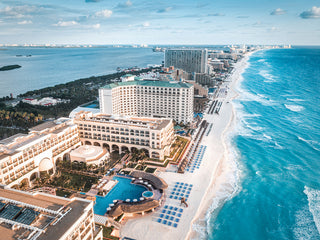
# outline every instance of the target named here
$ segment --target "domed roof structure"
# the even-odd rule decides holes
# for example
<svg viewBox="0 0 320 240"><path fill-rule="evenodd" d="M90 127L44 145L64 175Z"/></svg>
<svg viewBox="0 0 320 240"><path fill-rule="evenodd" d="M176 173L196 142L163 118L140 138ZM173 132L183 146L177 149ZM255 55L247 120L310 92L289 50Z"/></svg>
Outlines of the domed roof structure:
<svg viewBox="0 0 320 240"><path fill-rule="evenodd" d="M47 171L53 168L54 166L52 162L49 158L45 158L42 160L41 161L39 165L39 170L40 172L45 171Z"/></svg>

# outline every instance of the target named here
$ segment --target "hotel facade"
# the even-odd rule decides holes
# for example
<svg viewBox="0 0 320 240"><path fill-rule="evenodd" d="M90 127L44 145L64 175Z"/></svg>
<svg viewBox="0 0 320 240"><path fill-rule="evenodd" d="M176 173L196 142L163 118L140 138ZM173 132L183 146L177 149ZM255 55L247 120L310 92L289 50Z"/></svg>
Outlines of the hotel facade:
<svg viewBox="0 0 320 240"><path fill-rule="evenodd" d="M173 125L173 121L169 119L130 117L117 118L106 114L93 114L89 112L85 113L80 113L75 116L74 121L77 124L81 141L85 145L92 145L99 146L106 148L110 151L116 150L120 153L124 151L144 150L149 157L162 160L165 156L170 154L170 147L175 138Z"/></svg>
<svg viewBox="0 0 320 240"><path fill-rule="evenodd" d="M0 141L0 184L10 186L19 185L23 182L30 186L31 181L40 176L40 172L47 172L55 170L55 164L58 159L66 158L70 150L81 145L77 126L69 118L60 118L59 120L43 123L31 129L29 134L18 134Z"/></svg>
<svg viewBox="0 0 320 240"><path fill-rule="evenodd" d="M90 156L98 160L106 156L107 152L116 151L122 152L123 151L144 150L149 157L162 160L165 156L170 154L170 147L175 138L172 119L146 118L133 117L117 118L104 114L80 113L73 119L63 118L41 124L31 129L29 134L18 134L6 139L0 141L0 185L4 186L16 188L24 183L27 186L31 186L32 181L39 177L41 172L54 173L57 160L70 160L71 153L76 150L82 145L92 145L102 147L101 151L94 150L96 154L92 154L89 149L85 151ZM96 164L97 160L92 163Z"/></svg>
<svg viewBox="0 0 320 240"><path fill-rule="evenodd" d="M194 89L192 84L183 82L171 81L143 80L141 81L133 81L114 83L107 85L99 90L99 95L100 111L107 114L114 115L163 118L171 118L177 122L190 123L193 119L193 105Z"/></svg>
<svg viewBox="0 0 320 240"><path fill-rule="evenodd" d="M165 67L169 67L174 66L174 68L178 68L182 69L187 72L204 73L208 73L208 63L207 65L208 57L208 50L206 49L169 49L165 51Z"/></svg>

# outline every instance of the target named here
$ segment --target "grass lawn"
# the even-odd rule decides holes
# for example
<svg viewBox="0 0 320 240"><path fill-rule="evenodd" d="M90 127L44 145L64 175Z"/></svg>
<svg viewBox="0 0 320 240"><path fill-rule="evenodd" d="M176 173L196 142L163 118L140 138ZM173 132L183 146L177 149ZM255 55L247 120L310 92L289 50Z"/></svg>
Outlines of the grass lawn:
<svg viewBox="0 0 320 240"><path fill-rule="evenodd" d="M103 226L103 237L109 239L115 240L119 240L119 238L112 236L111 237L112 230L113 232L114 227L107 227Z"/></svg>

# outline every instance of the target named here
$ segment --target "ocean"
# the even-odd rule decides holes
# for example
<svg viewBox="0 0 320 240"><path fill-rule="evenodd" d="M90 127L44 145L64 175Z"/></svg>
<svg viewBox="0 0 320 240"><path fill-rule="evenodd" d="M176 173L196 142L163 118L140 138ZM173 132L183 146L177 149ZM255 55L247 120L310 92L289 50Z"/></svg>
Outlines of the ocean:
<svg viewBox="0 0 320 240"><path fill-rule="evenodd" d="M52 48L18 47L0 48L0 67L7 65L12 65L17 64L22 66L21 68L8 71L0 71L0 97L7 96L12 92L15 98L17 95L28 91L56 85L57 84L64 83L82 78L104 75L116 72L117 67L124 68L137 66L143 68L150 64L161 64L164 59L164 54L161 52L153 52L151 48L116 48L108 47L86 48ZM26 55L32 55L29 57Z"/></svg>
<svg viewBox="0 0 320 240"><path fill-rule="evenodd" d="M320 93L320 48L297 47L292 49L276 49L259 51L252 54L248 62L248 66L242 75L242 79L238 84L238 91L240 95L234 102L236 113L236 126L230 137L230 142L232 146L231 152L235 169L229 177L233 189L228 191L228 196L225 191L219 192L207 216L206 238L217 240L272 239L320 239Z"/></svg>

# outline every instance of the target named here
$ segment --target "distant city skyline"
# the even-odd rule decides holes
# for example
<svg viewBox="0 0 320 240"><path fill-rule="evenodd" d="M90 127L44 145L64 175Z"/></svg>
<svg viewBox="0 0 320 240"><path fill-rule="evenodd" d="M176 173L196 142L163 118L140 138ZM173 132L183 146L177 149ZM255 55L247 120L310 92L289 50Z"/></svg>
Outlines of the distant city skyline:
<svg viewBox="0 0 320 240"><path fill-rule="evenodd" d="M320 1L310 0L303 1L297 0L291 1L287 0L273 1L262 0L258 2L253 0L205 1L174 1L164 0L160 1L134 0L115 1L99 0L87 0L67 1L57 0L53 1L33 0L19 1L0 0L0 44L151 44L200 44L282 44L305 45L320 45Z"/></svg>

